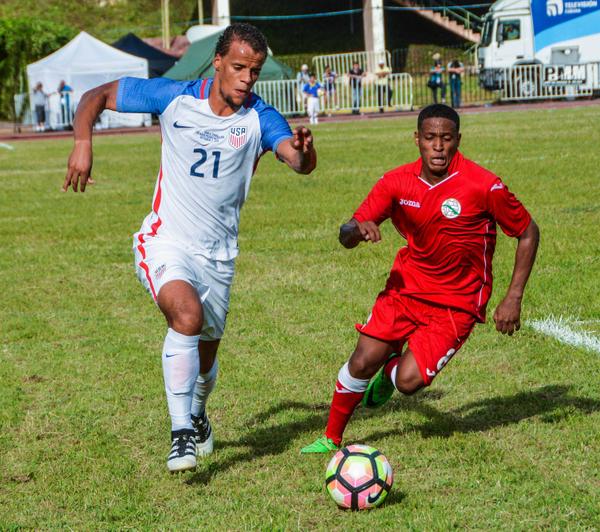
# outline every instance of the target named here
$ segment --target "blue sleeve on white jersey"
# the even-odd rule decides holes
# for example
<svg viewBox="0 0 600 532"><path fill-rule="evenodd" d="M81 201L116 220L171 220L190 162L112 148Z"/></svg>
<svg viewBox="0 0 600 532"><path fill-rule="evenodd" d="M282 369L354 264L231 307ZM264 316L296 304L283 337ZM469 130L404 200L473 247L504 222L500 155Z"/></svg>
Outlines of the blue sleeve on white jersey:
<svg viewBox="0 0 600 532"><path fill-rule="evenodd" d="M145 113L161 114L176 97L183 95L191 95L199 98L199 86L203 80L185 81L177 81L166 78L160 78L146 79L130 77L124 77L119 80L117 96L117 111L122 112Z"/></svg>
<svg viewBox="0 0 600 532"><path fill-rule="evenodd" d="M267 104L258 96L254 95L252 105L258 114L259 118L261 133L261 146L264 151L272 150L275 154L281 141L293 136L289 125L284 117L273 107Z"/></svg>

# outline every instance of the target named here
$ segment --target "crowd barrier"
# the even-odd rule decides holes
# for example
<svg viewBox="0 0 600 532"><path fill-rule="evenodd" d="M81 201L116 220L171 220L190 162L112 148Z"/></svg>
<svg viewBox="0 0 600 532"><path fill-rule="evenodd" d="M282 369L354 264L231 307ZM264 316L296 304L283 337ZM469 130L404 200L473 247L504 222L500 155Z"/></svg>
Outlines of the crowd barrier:
<svg viewBox="0 0 600 532"><path fill-rule="evenodd" d="M600 62L570 65L521 65L504 69L503 78L504 82L500 91L500 97L501 101L536 100L558 98L567 98L588 97L600 90Z"/></svg>
<svg viewBox="0 0 600 532"><path fill-rule="evenodd" d="M338 76L334 84L335 91L320 91L320 112L328 114L343 112L366 112L410 110L430 103L431 94L425 85L427 76L414 78L410 73L391 73L382 85L373 73L368 73L363 79L359 90L354 88L346 73ZM512 101L589 97L600 91L600 62L575 65L523 65L504 69L503 76L504 82L501 89L495 93L495 100ZM274 81L260 81L255 84L254 91L286 116L300 116L305 114L306 98L303 92L303 85L294 80L278 80ZM76 107L82 95L76 91L66 94L51 93L46 100L46 129L66 129L71 128ZM104 111L95 126L99 129L118 127L137 127L151 124L151 116L136 114ZM14 95L15 113L18 122L24 125L36 125L35 110L30 108L29 94L23 93ZM327 64L346 69L344 61L350 61L361 53L349 54L340 54L338 63L330 60L336 56L322 56L315 58L315 63L319 69ZM447 86L446 100L450 103L450 90ZM472 74L467 70L464 75L465 81ZM466 87L463 82L463 102ZM472 78L476 78L477 72L473 71ZM362 57L366 61L374 59Z"/></svg>
<svg viewBox="0 0 600 532"><path fill-rule="evenodd" d="M63 130L72 128L75 111L83 93L79 91L70 91L61 93L56 92L47 95L46 99L45 110L46 119L45 124L45 129L52 130ZM105 129L119 127L137 127L151 125L151 115L135 113L117 113L106 109L99 117L95 129ZM21 117L20 121L21 125L37 125L37 119L35 109L30 106L30 100L27 92L14 95L15 111L15 117Z"/></svg>
<svg viewBox="0 0 600 532"><path fill-rule="evenodd" d="M355 52L325 55L317 56L312 59L313 66L313 70L318 79L322 79L325 67L328 66L339 75L348 73L356 62L361 68L367 72L374 72L378 65L379 61L384 61L387 66L391 66L391 54L388 50L380 52Z"/></svg>
<svg viewBox="0 0 600 532"><path fill-rule="evenodd" d="M363 79L360 89L354 89L347 76L339 76L334 85L335 90L330 92L322 90L320 97L320 111L329 114L337 112L350 112L354 110L362 112L373 112L381 109L385 111L394 110L411 110L413 106L412 79L408 73L390 74L386 83L380 86L374 76ZM303 85L294 80L257 82L254 88L255 92L268 103L276 108L285 116L303 115L305 111L305 97L303 93Z"/></svg>

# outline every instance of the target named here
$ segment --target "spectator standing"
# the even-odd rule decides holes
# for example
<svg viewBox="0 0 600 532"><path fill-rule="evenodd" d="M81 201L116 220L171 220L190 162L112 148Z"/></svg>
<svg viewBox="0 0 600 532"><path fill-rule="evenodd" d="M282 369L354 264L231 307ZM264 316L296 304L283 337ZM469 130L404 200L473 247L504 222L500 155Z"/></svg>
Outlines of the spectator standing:
<svg viewBox="0 0 600 532"><path fill-rule="evenodd" d="M350 83L352 95L352 114L359 114L360 112L361 99L362 87L362 79L365 75L364 70L360 66L359 61L354 61L352 69L348 72L348 76L350 80Z"/></svg>
<svg viewBox="0 0 600 532"><path fill-rule="evenodd" d="M389 83L389 77L391 73L391 69L387 67L384 60L380 60L375 73L377 78L376 80L379 112L383 114L385 105L389 106L391 102L391 89Z"/></svg>
<svg viewBox="0 0 600 532"><path fill-rule="evenodd" d="M42 83L38 82L35 87L33 93L32 98L32 102L35 112L36 117L36 121L35 132L41 132L45 131L46 115L45 108L46 110L46 102L47 96L44 92Z"/></svg>
<svg viewBox="0 0 600 532"><path fill-rule="evenodd" d="M298 72L296 77L298 94L298 103L301 102L304 113L307 111L307 105L306 96L303 90L304 86L309 82L310 75L309 74L309 69L307 64L303 64L300 71Z"/></svg>
<svg viewBox="0 0 600 532"><path fill-rule="evenodd" d="M60 81L57 91L60 97L61 111L61 123L64 129L70 128L72 124L72 111L71 106L73 89L63 80Z"/></svg>
<svg viewBox="0 0 600 532"><path fill-rule="evenodd" d="M321 84L317 82L314 74L311 74L309 78L309 82L304 85L303 92L306 97L307 105L307 111L309 118L311 124L318 124L319 102L319 96L323 92Z"/></svg>
<svg viewBox="0 0 600 532"><path fill-rule="evenodd" d="M431 68L429 78L427 85L432 90L433 103L438 103L438 99L437 94L438 90L440 88L442 103L445 103L446 91L446 86L443 78L444 68L442 65L440 53L435 53L432 57L434 61L434 64Z"/></svg>
<svg viewBox="0 0 600 532"><path fill-rule="evenodd" d="M324 91L324 107L326 108L329 106L335 106L335 110L339 109L336 93L335 82L337 78L337 73L331 69L330 65L326 65L324 71L323 75Z"/></svg>
<svg viewBox="0 0 600 532"><path fill-rule="evenodd" d="M459 108L461 105L461 95L462 75L465 71L463 63L457 59L453 59L447 66L447 69L449 78L451 94L451 103L453 108Z"/></svg>

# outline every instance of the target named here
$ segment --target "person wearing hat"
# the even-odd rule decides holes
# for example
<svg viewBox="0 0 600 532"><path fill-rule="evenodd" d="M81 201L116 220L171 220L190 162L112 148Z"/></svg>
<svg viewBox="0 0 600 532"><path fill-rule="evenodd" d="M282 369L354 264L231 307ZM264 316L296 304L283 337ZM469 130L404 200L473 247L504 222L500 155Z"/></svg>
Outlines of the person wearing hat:
<svg viewBox="0 0 600 532"><path fill-rule="evenodd" d="M377 89L378 103L380 113L384 113L384 106L389 106L391 102L392 91L389 85L389 77L391 73L391 69L386 65L385 60L381 59L378 63L378 66L375 72Z"/></svg>
<svg viewBox="0 0 600 532"><path fill-rule="evenodd" d="M307 102L306 95L303 90L305 85L309 82L310 79L309 68L307 64L303 64L300 70L297 74L296 78L297 84L297 91L298 95L297 100L299 104L301 101L303 111L306 112Z"/></svg>

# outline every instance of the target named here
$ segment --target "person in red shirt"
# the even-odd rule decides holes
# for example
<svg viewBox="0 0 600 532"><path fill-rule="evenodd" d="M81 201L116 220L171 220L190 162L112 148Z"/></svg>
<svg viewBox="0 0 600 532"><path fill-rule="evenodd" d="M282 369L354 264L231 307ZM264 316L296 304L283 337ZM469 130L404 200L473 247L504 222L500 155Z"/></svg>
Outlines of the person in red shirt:
<svg viewBox="0 0 600 532"><path fill-rule="evenodd" d="M520 328L521 304L525 287L534 263L539 240L539 230L529 213L498 177L463 156L458 150L461 137L459 116L451 107L435 103L423 109L419 115L415 140L421 156L418 160L387 172L376 184L350 220L341 226L339 240L347 248L355 248L361 241L376 243L381 240L379 225L388 218L408 243L398 252L385 288L378 296L371 314L365 324L355 325L360 334L355 351L339 372L325 434L303 449L301 453L322 453L339 449L344 430L353 412L360 402L367 407L378 407L390 398L394 390L410 395L429 385L465 342L476 322L485 322L486 306L492 292L492 260L495 248L497 223L507 235L518 239L512 278L506 294L494 312L493 318L498 332L511 335Z"/></svg>

